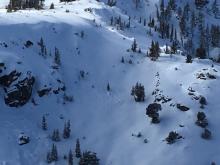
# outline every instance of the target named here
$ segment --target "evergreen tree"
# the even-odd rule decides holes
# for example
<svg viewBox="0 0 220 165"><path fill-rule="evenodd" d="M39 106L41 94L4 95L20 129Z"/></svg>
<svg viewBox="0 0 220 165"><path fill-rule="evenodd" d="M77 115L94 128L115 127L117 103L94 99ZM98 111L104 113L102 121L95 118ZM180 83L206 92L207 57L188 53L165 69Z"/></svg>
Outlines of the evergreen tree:
<svg viewBox="0 0 220 165"><path fill-rule="evenodd" d="M46 57L47 53L47 50L42 37L41 36L40 42L39 40L38 44L40 47L40 55L43 55L41 56Z"/></svg>
<svg viewBox="0 0 220 165"><path fill-rule="evenodd" d="M50 8L50 9L54 9L55 7L54 8L54 3L51 3Z"/></svg>
<svg viewBox="0 0 220 165"><path fill-rule="evenodd" d="M42 119L42 128L43 130L47 130L47 124L45 116L43 116Z"/></svg>
<svg viewBox="0 0 220 165"><path fill-rule="evenodd" d="M136 102L143 102L145 99L145 91L144 86L139 83L136 83L136 85L132 87L131 94L134 98Z"/></svg>
<svg viewBox="0 0 220 165"><path fill-rule="evenodd" d="M29 8L34 8L40 10L38 9L43 9L44 4L44 0L10 0L8 5L7 7L7 11L10 12L19 10L23 9L22 10Z"/></svg>
<svg viewBox="0 0 220 165"><path fill-rule="evenodd" d="M122 63L126 62L125 61L123 56L122 55L121 62Z"/></svg>
<svg viewBox="0 0 220 165"><path fill-rule="evenodd" d="M54 59L55 65L56 63L59 67L61 65L60 54L59 50L57 50L59 49L55 47L55 55Z"/></svg>
<svg viewBox="0 0 220 165"><path fill-rule="evenodd" d="M60 0L60 2L72 2L77 0Z"/></svg>
<svg viewBox="0 0 220 165"><path fill-rule="evenodd" d="M206 0L195 0L195 4L197 7L198 8L202 8L210 1Z"/></svg>
<svg viewBox="0 0 220 165"><path fill-rule="evenodd" d="M63 138L66 139L70 137L71 130L70 126L71 128L70 121L69 119L68 122L65 122L64 127L63 134Z"/></svg>
<svg viewBox="0 0 220 165"><path fill-rule="evenodd" d="M174 28L172 23L172 25L170 35L170 41L172 42L174 38Z"/></svg>
<svg viewBox="0 0 220 165"><path fill-rule="evenodd" d="M56 128L53 132L52 136L52 140L56 142L60 141L60 136L58 128L57 130Z"/></svg>
<svg viewBox="0 0 220 165"><path fill-rule="evenodd" d="M110 91L111 90L110 85L108 82L107 87L107 91Z"/></svg>
<svg viewBox="0 0 220 165"><path fill-rule="evenodd" d="M205 44L205 48L207 53L208 58L209 56L210 46L211 40L211 36L210 32L209 25L207 25L205 33L205 42L204 40Z"/></svg>
<svg viewBox="0 0 220 165"><path fill-rule="evenodd" d="M192 56L188 55L187 56L186 63L192 63Z"/></svg>
<svg viewBox="0 0 220 165"><path fill-rule="evenodd" d="M220 26L216 25L212 25L211 28L210 34L211 32L210 36L211 34L211 43L213 47L220 47Z"/></svg>
<svg viewBox="0 0 220 165"><path fill-rule="evenodd" d="M137 43L135 38L132 44L131 49L134 53L135 52L137 51Z"/></svg>
<svg viewBox="0 0 220 165"><path fill-rule="evenodd" d="M99 160L96 155L96 153L93 153L89 151L85 151L87 152L84 152L82 157L80 158L79 165L99 165Z"/></svg>
<svg viewBox="0 0 220 165"><path fill-rule="evenodd" d="M165 54L170 54L170 51L168 45L166 43Z"/></svg>
<svg viewBox="0 0 220 165"><path fill-rule="evenodd" d="M183 15L180 19L179 25L181 33L182 36L183 34L183 37L186 33L186 20L184 16Z"/></svg>
<svg viewBox="0 0 220 165"><path fill-rule="evenodd" d="M152 40L151 46L149 50L149 55L154 62L156 59L158 59L160 52L159 42L156 42L156 43L153 41Z"/></svg>
<svg viewBox="0 0 220 165"><path fill-rule="evenodd" d="M75 152L75 156L78 158L82 157L81 156L80 142L78 138L76 142Z"/></svg>
<svg viewBox="0 0 220 165"><path fill-rule="evenodd" d="M177 6L176 3L176 1L174 0L169 0L168 4L168 8L170 8L170 9L175 11Z"/></svg>
<svg viewBox="0 0 220 165"><path fill-rule="evenodd" d="M212 11L216 19L218 17L220 13L219 6L217 3L217 0L214 0L213 4L212 5Z"/></svg>
<svg viewBox="0 0 220 165"><path fill-rule="evenodd" d="M57 148L55 144L53 144L52 147L51 153L51 157L52 161L58 161L58 155Z"/></svg>
<svg viewBox="0 0 220 165"><path fill-rule="evenodd" d="M47 152L47 158L46 156L47 163L51 163L52 161L52 159L51 152Z"/></svg>
<svg viewBox="0 0 220 165"><path fill-rule="evenodd" d="M70 149L68 156L68 165L73 165L73 155L71 150Z"/></svg>
<svg viewBox="0 0 220 165"><path fill-rule="evenodd" d="M173 40L171 47L171 54L176 54L177 52L177 48L178 46L176 42L174 41Z"/></svg>
<svg viewBox="0 0 220 165"><path fill-rule="evenodd" d="M199 48L197 48L196 53L196 57L201 58L199 59L204 59L208 56L206 56L206 50L205 49L201 44Z"/></svg>

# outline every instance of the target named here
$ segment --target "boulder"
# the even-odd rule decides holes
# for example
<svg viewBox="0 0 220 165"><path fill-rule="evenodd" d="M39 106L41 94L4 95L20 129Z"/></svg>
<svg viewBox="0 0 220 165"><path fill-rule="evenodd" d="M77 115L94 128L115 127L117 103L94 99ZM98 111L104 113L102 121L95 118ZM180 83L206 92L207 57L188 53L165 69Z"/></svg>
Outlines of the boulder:
<svg viewBox="0 0 220 165"><path fill-rule="evenodd" d="M35 81L35 78L32 76L28 76L30 77L27 77L21 81L18 81L16 84L9 88L9 90L6 90L6 94L4 100L5 98L5 104L6 104L11 107L17 107L22 106L28 102L31 97L32 93L32 89Z"/></svg>
<svg viewBox="0 0 220 165"><path fill-rule="evenodd" d="M27 40L25 44L24 44L26 48L28 48L32 46L33 46L33 42L29 40L28 41Z"/></svg>
<svg viewBox="0 0 220 165"><path fill-rule="evenodd" d="M179 104L177 104L177 108L182 111L188 111L190 108L186 106Z"/></svg>
<svg viewBox="0 0 220 165"><path fill-rule="evenodd" d="M30 140L29 136L28 136L23 133L21 133L18 138L18 143L19 145L23 145L29 143L30 141Z"/></svg>
<svg viewBox="0 0 220 165"><path fill-rule="evenodd" d="M207 139L208 140L209 138L210 140L212 135L210 130L206 129L204 129L204 131L201 135L201 136L203 139Z"/></svg>
<svg viewBox="0 0 220 165"><path fill-rule="evenodd" d="M41 90L39 90L37 91L40 98L41 97L42 97L49 94L49 92L53 89L51 88L45 88Z"/></svg>

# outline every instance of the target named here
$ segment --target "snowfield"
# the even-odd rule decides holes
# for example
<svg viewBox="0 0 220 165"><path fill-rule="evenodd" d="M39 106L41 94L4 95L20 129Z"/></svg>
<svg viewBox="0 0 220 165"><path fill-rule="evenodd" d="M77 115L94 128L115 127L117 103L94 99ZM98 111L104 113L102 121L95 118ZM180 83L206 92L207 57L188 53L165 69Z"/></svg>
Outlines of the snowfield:
<svg viewBox="0 0 220 165"><path fill-rule="evenodd" d="M123 31L118 30L110 26L110 15L119 16L127 20L129 15L122 11L128 8L129 13L136 15L133 8L125 7L133 5L130 1L125 5L121 4L124 0L118 1L122 8L108 6L103 3L92 0L82 0L66 4L55 1L55 9L51 10L48 9L51 2L46 0L46 9L38 11L34 10L19 11L7 14L4 8L8 1L0 0L0 62L6 63L7 73L15 69L23 73L31 72L36 78L32 96L37 104L36 106L30 101L24 106L17 108L8 107L4 102L3 88L0 88L0 165L46 165L46 155L53 143L50 138L53 130L58 128L62 134L64 121L71 120L71 138L56 143L58 149L59 161L53 164L60 165L67 164L63 157L71 149L75 150L75 141L79 138L82 151L89 150L96 152L101 165L168 165L172 164L183 165L209 165L213 161L220 165L220 136L219 103L220 65L211 61L195 59L192 64L185 63L185 57L178 54L170 56L162 53L160 58L155 62L146 57L146 53L151 44L152 38L158 38L155 34L151 36L147 35L147 29L138 23L138 18L131 23L132 29ZM146 114L146 107L153 102L155 96L151 94L157 87L161 92L161 94L173 99L169 102L162 104L162 111L159 112L161 121L159 124L152 124L150 119ZM67 96L73 96L74 101L63 104L63 93L56 95L51 92L48 96L39 97L37 91L47 86L55 89L59 87L58 79L65 83ZM208 129L212 132L211 140L205 140L200 137L203 129L195 124L199 110L205 112L209 123ZM132 87L138 82L144 85L146 98L144 103L136 103L130 93ZM170 131L177 131L183 138L170 145L164 141ZM188 94L190 87L195 90L194 94L198 96L203 95L207 100L207 104L202 110L198 101ZM148 18L152 12L156 1L151 0L140 12ZM61 65L59 69L53 69L54 61L54 51L55 47L59 49L61 58ZM21 131L30 137L30 143L20 146L17 140ZM42 37L45 43L48 54L45 58L39 55L40 49L38 43ZM131 47L134 37L142 50L141 54L126 51ZM197 79L199 73L210 73L217 79ZM41 129L42 115L46 116L48 127L47 132ZM177 103L190 107L189 111L183 112L176 108ZM27 48L23 45L29 40L33 42L33 46ZM84 79L80 75L80 70L85 72ZM106 87L109 82L111 90L107 92ZM143 134L140 138L133 136L139 133ZM120 63L122 55L126 63ZM91 8L92 12L85 11L86 8ZM80 161L74 157L74 164ZM149 143L143 143L146 138ZM84 36L80 36L83 30ZM159 80L159 86L155 86ZM133 63L129 64L130 59Z"/></svg>

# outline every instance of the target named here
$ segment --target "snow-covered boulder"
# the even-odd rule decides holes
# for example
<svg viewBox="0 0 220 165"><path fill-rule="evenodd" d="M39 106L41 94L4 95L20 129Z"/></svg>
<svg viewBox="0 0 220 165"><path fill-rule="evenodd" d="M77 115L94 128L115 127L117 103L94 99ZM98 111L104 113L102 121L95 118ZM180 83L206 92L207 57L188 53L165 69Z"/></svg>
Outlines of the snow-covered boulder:
<svg viewBox="0 0 220 165"><path fill-rule="evenodd" d="M29 143L30 141L30 137L26 135L22 132L18 137L18 143L19 145L23 145Z"/></svg>

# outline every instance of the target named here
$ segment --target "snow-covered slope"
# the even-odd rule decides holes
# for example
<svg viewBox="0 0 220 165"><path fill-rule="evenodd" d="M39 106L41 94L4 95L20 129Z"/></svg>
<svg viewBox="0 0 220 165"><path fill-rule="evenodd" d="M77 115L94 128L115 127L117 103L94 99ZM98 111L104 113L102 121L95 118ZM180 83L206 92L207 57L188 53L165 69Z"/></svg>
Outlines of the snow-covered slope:
<svg viewBox="0 0 220 165"><path fill-rule="evenodd" d="M30 101L24 106L17 108L8 107L4 102L4 90L0 87L0 133L0 164L15 165L45 165L47 151L51 149L52 142L50 137L54 129L58 128L62 133L64 121L71 120L71 136L68 140L63 139L56 143L58 149L59 159L56 165L67 164L63 157L71 149L75 149L75 141L79 137L82 151L89 150L96 152L101 165L164 165L173 164L184 165L188 164L203 165L209 164L214 160L218 165L220 161L219 153L220 136L218 132L220 124L219 115L219 101L218 96L220 92L219 86L220 66L208 60L201 60L195 59L192 64L185 63L185 57L178 55L171 56L162 53L160 57L155 63L145 56L153 37L147 35L147 29L132 19L132 29L123 31L117 30L110 26L110 17L120 15L125 19L129 17L123 10L127 9L132 13L132 2L116 7L110 7L101 2L93 0L82 0L67 4L55 2L55 10L21 11L7 14L5 9L0 10L0 50L0 61L6 64L8 72L15 69L23 73L31 71L36 80L33 90L32 97L37 105ZM155 100L155 96L151 94L156 88L160 89L160 94L169 97L172 101L162 104L160 115L161 122L157 124L151 124L151 120L146 116L146 107ZM212 140L205 140L200 137L203 129L195 125L196 117L198 111L205 111L209 124L208 128L212 131ZM146 102L137 103L130 94L132 86L138 82L142 83L145 87ZM66 91L57 95L52 92L47 96L39 97L37 91L47 86L56 89L60 87L57 79L66 85ZM167 144L164 140L171 130L177 132L184 137L171 145ZM199 101L194 99L192 95L188 95L190 86L195 91L193 96L205 96L208 103L204 109L200 109ZM18 145L17 138L22 131L30 137L30 143L22 146ZM54 69L54 51L55 47L60 50L61 65L58 69ZM131 47L134 37L144 53L134 53L126 51ZM48 52L46 57L39 56L40 48L38 44L42 36ZM198 74L208 72L216 76L217 79L209 79L203 80L197 78ZM41 129L42 116L46 116L48 127L47 132ZM141 14L146 11L146 18L150 14L154 5L152 0ZM179 103L191 108L186 112L179 111L175 105ZM74 97L74 102L64 102L63 94ZM34 43L28 49L23 45L29 40ZM141 132L142 136L138 138L132 135ZM109 82L111 91L105 90ZM126 63L120 63L122 55ZM85 11L86 8L91 8L92 12ZM81 71L85 72L84 79L81 75ZM74 157L75 165L79 161ZM47 9L50 2L46 1ZM143 143L146 138L149 143ZM131 59L133 64L128 64ZM81 37L83 31L85 36Z"/></svg>

